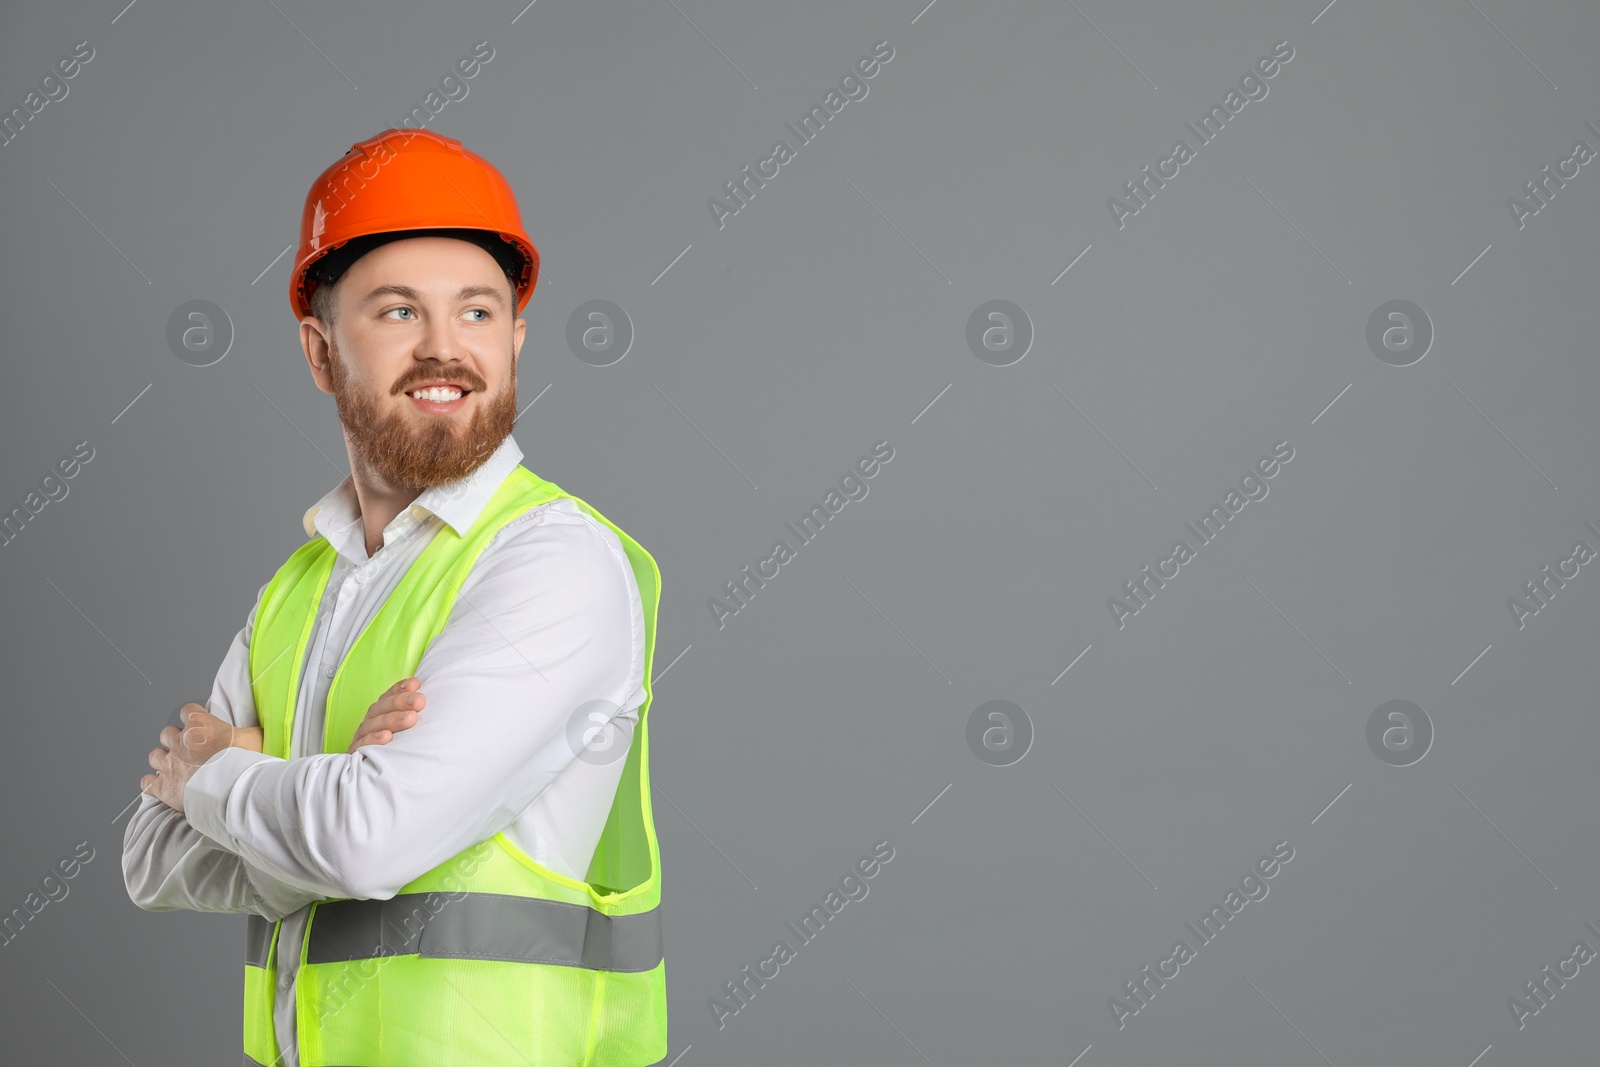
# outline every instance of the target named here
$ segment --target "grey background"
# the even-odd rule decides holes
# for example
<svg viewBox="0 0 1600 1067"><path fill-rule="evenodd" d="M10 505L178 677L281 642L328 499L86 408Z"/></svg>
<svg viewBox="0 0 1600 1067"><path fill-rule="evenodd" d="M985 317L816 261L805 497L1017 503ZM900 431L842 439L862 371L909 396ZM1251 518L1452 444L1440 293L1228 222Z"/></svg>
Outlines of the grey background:
<svg viewBox="0 0 1600 1067"><path fill-rule="evenodd" d="M1484 1064L1592 1063L1598 977L1587 966L1519 1033L1506 1002L1600 921L1593 646L1600 599L1588 567L1519 631L1505 602L1600 522L1594 467L1596 164L1519 231L1505 202L1600 122L1600 9L1570 2L1262 3L727 3L206 3L10 4L0 19L0 105L9 110L82 38L97 55L0 155L8 401L0 432L0 503L8 510L80 439L96 458L1 553L9 730L0 906L12 908L81 840L96 857L0 956L4 1042L31 1062L237 1063L243 918L139 912L118 869L124 819L159 729L184 701L201 700L258 587L300 541L300 513L347 471L333 400L311 387L285 300L291 243L308 183L351 144L398 122L479 39L496 57L432 123L506 172L545 261L521 366L520 442L531 468L594 504L654 553L663 574L657 674L651 737L662 846L672 1053L680 1065L749 1063ZM1271 886L1119 1031L1106 1004L1279 839L1297 850ZM869 488L720 631L706 604L880 439L896 450ZM1105 204L1281 39L1296 51L1269 87L1120 231ZM719 232L705 204L882 39L896 50L869 87ZM1269 487L1120 631L1105 604L1282 439L1296 451ZM871 886L720 1030L707 1005L880 839L896 851ZM167 350L166 316L191 298L222 305L238 333L226 359L197 369ZM637 331L627 358L596 369L566 349L566 316L597 297L622 305ZM1011 767L987 766L966 747L967 717L989 699L1014 700L1033 722L1033 748ZM1391 298L1417 302L1437 331L1427 358L1397 369L1367 349L1366 318ZM1367 717L1392 698L1420 704L1437 732L1426 759L1393 768L1366 747ZM994 368L966 348L968 314L996 297L1022 306L1036 333L1026 359Z"/></svg>

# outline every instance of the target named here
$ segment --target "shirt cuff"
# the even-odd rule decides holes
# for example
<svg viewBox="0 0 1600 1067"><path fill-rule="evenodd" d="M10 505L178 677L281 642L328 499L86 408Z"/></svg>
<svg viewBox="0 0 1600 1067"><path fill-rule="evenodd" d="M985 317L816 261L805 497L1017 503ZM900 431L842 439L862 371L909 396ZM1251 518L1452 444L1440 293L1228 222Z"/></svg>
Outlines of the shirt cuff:
<svg viewBox="0 0 1600 1067"><path fill-rule="evenodd" d="M251 767L278 758L244 748L230 747L213 755L192 776L185 787L184 806L189 823L197 830L231 852L241 854L238 842L227 829L227 805L229 796L239 778Z"/></svg>

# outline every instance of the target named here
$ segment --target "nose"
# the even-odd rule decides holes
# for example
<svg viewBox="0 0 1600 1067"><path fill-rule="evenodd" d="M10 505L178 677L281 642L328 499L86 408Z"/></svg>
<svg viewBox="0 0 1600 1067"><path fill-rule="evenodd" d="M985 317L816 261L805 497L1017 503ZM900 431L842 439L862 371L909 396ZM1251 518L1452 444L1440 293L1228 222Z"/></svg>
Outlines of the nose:
<svg viewBox="0 0 1600 1067"><path fill-rule="evenodd" d="M458 364L465 351L452 329L452 324L448 319L435 316L426 321L419 337L415 355L420 363L436 362L448 364Z"/></svg>

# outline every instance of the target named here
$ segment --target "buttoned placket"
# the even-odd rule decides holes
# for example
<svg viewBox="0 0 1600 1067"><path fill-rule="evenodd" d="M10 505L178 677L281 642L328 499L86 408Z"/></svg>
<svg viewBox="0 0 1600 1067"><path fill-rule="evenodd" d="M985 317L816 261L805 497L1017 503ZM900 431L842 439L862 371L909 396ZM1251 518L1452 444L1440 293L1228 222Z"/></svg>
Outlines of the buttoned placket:
<svg viewBox="0 0 1600 1067"><path fill-rule="evenodd" d="M322 643L323 654L322 665L325 679L331 679L336 675L339 659L335 643L329 640L333 619L345 609L352 594L352 586L354 574L349 563L341 559L335 564L338 569L345 572L339 584L335 602L329 611L325 612L323 631L319 638Z"/></svg>

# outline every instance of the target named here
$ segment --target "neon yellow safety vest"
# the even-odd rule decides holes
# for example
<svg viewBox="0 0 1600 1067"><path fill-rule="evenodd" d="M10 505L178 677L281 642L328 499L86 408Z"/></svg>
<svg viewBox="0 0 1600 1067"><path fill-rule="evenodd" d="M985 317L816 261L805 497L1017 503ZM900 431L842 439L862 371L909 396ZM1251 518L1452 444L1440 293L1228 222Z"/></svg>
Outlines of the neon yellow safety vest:
<svg viewBox="0 0 1600 1067"><path fill-rule="evenodd" d="M279 944L281 923L250 915L244 986L245 1062L277 1067L280 1052L273 1026L273 1000L281 952L299 953L296 1006L299 1059L303 1067L637 1067L662 1061L667 1051L667 1016L660 916L660 862L649 788L648 713L659 587L657 564L639 544L587 504L520 465L508 475L465 536L443 525L357 640L332 681L326 704L324 752L344 753L371 704L395 682L414 673L426 648L443 629L468 571L497 530L529 509L564 497L617 534L635 574L645 618L644 699L610 814L583 882L540 865L499 832L403 885L391 900L325 899L312 904L302 944ZM267 754L287 759L302 663L337 552L319 535L294 552L263 592L249 652L252 687Z"/></svg>

